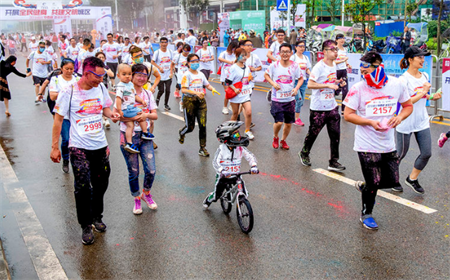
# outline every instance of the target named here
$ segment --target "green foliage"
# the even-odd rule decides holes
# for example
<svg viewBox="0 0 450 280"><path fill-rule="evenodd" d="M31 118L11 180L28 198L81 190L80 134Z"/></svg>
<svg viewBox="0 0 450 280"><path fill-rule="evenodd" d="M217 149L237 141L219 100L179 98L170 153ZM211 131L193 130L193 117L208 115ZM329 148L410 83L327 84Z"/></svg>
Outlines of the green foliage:
<svg viewBox="0 0 450 280"><path fill-rule="evenodd" d="M180 3L184 8L186 12L197 12L206 10L206 9L209 5L209 0L184 0L180 1Z"/></svg>
<svg viewBox="0 0 450 280"><path fill-rule="evenodd" d="M326 8L325 8L328 13L330 14L332 22L334 22L336 19L336 15L340 13L339 12L341 8L340 3L341 5L341 0L327 0L325 4Z"/></svg>
<svg viewBox="0 0 450 280"><path fill-rule="evenodd" d="M393 36L400 37L403 33L399 31L393 31L392 34Z"/></svg>
<svg viewBox="0 0 450 280"><path fill-rule="evenodd" d="M437 50L437 43L434 38L430 38L426 43L426 44L428 48L428 49L433 50Z"/></svg>
<svg viewBox="0 0 450 280"><path fill-rule="evenodd" d="M365 20L366 16L371 15L371 11L378 5L380 5L384 2L381 0L354 0L348 4L345 4L345 9L347 14L349 14L353 15L353 20L354 22L358 22L365 23Z"/></svg>
<svg viewBox="0 0 450 280"><path fill-rule="evenodd" d="M438 22L436 21L429 21L428 24L428 28L429 38L436 38L437 36L437 30ZM441 21L441 33L445 31L446 29L450 27L450 25L448 21Z"/></svg>

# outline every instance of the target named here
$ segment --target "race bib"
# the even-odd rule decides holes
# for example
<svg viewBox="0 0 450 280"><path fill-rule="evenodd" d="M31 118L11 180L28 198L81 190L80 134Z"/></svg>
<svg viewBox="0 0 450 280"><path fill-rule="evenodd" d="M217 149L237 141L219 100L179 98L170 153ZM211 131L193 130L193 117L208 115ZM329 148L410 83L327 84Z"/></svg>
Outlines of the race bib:
<svg viewBox="0 0 450 280"><path fill-rule="evenodd" d="M102 115L96 115L96 116L85 118L78 121L76 127L79 135L83 135L94 134L99 133L102 129Z"/></svg>
<svg viewBox="0 0 450 280"><path fill-rule="evenodd" d="M276 91L276 95L277 99L282 99L292 97L292 91Z"/></svg>
<svg viewBox="0 0 450 280"><path fill-rule="evenodd" d="M320 93L320 100L323 101L329 101L334 99L334 95L335 95L334 91L330 90L322 90Z"/></svg>
<svg viewBox="0 0 450 280"><path fill-rule="evenodd" d="M238 173L240 172L240 168L241 162L239 161L234 162L227 160L225 162L224 160L221 164L223 167L224 168L223 171L231 173Z"/></svg>
<svg viewBox="0 0 450 280"><path fill-rule="evenodd" d="M375 100L369 101L371 102L366 105L366 116L389 116L393 115L396 111L397 105L397 99L384 99L382 100Z"/></svg>
<svg viewBox="0 0 450 280"><path fill-rule="evenodd" d="M243 95L246 95L251 94L252 90L250 89L245 89L241 91L242 96Z"/></svg>

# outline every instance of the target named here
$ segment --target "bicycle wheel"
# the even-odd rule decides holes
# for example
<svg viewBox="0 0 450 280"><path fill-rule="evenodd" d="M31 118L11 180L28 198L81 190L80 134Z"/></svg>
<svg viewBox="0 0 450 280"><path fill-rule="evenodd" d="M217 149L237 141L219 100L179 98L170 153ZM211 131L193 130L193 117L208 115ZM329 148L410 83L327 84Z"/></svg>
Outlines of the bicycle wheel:
<svg viewBox="0 0 450 280"><path fill-rule="evenodd" d="M238 221L238 223L242 231L243 232L247 234L252 230L254 222L254 218L253 213L251 206L249 202L246 198L242 198L238 200L239 208L237 206L236 209L236 213ZM240 213L239 214L239 210L240 208Z"/></svg>
<svg viewBox="0 0 450 280"><path fill-rule="evenodd" d="M227 215L231 212L232 205L229 201L230 199L230 195L229 193L226 197L224 196L220 197L220 203L224 213Z"/></svg>

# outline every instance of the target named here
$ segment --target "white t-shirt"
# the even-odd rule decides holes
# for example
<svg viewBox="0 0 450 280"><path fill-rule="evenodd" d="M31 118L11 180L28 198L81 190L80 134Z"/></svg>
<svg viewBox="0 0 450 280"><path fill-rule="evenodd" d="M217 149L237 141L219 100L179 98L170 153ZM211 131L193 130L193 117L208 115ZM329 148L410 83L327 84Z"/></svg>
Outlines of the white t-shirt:
<svg viewBox="0 0 450 280"><path fill-rule="evenodd" d="M427 100L427 95L425 94L420 100L413 104L413 111L411 115L400 124L396 127L397 132L407 134L424 130L430 127L429 118L426 106ZM418 79L414 77L407 72L398 78L406 85L409 96L412 97L422 92L423 87L424 83L428 82L428 78L424 74Z"/></svg>
<svg viewBox="0 0 450 280"><path fill-rule="evenodd" d="M276 58L278 60L280 60L280 48L281 44L277 41L276 41L272 43L269 49L271 52L272 50L272 56Z"/></svg>
<svg viewBox="0 0 450 280"><path fill-rule="evenodd" d="M87 90L81 90L76 82L60 92L56 101L54 112L62 116L69 115L71 125L70 130L69 147L74 147L89 150L97 150L105 147L108 145L102 124L103 109L111 106L112 101L107 90L101 82L98 87Z"/></svg>
<svg viewBox="0 0 450 280"><path fill-rule="evenodd" d="M196 45L197 39L196 37L191 35L192 36L190 36L185 39L185 43L191 46L191 47Z"/></svg>
<svg viewBox="0 0 450 280"><path fill-rule="evenodd" d="M184 43L184 40L180 39L178 39L174 41L174 45L176 46L178 42L180 42Z"/></svg>
<svg viewBox="0 0 450 280"><path fill-rule="evenodd" d="M261 60L259 58L256 54L250 54L250 56L251 57L247 58L245 65L249 67L257 68L261 66L262 66ZM253 79L250 83L250 84L252 88L256 85L255 84ZM255 77L256 79L256 72L251 72L254 79Z"/></svg>
<svg viewBox="0 0 450 280"><path fill-rule="evenodd" d="M135 97L136 93L135 92L134 86L132 82L127 83L119 82L116 87L116 97L118 97L122 99L122 103L121 108L122 111L127 109L130 108L135 107L135 102L136 104ZM114 107L117 108L116 104L115 102Z"/></svg>
<svg viewBox="0 0 450 280"><path fill-rule="evenodd" d="M37 42L34 43L30 42L28 48L30 52L33 52L38 50L39 43Z"/></svg>
<svg viewBox="0 0 450 280"><path fill-rule="evenodd" d="M77 43L76 45L80 50L83 46L83 43Z"/></svg>
<svg viewBox="0 0 450 280"><path fill-rule="evenodd" d="M48 75L48 64L42 64L39 62L47 62L52 61L51 57L48 53L44 51L43 53L38 53L38 51L36 51L29 54L28 59L33 60L32 65L32 75L41 78L46 78Z"/></svg>
<svg viewBox="0 0 450 280"><path fill-rule="evenodd" d="M202 49L198 50L196 54L201 58L199 59L210 59L214 57L213 52L209 49L205 50ZM208 61L210 62L200 62L200 65L199 70L204 70L202 69L209 70L213 71L213 61Z"/></svg>
<svg viewBox="0 0 450 280"><path fill-rule="evenodd" d="M144 113L148 113L152 110L158 109L153 95L150 91L146 91L145 89L142 89L142 92L139 94L136 93L136 96L138 96L142 98L147 104L147 108L144 108L142 104L137 102L135 104L136 107L141 109ZM126 125L124 122L120 122L120 130L124 132L126 131ZM134 131L142 131L139 122L135 122L135 126ZM149 129L151 125L151 121L147 118L147 124L148 122L147 128Z"/></svg>
<svg viewBox="0 0 450 280"><path fill-rule="evenodd" d="M347 52L344 47L344 50L342 50L338 48L338 55L336 61L336 66L337 70L342 70L347 69L346 62L343 62L338 64L337 62L344 61L347 57Z"/></svg>
<svg viewBox="0 0 450 280"><path fill-rule="evenodd" d="M165 73L160 73L161 75L161 81L166 81L170 79L170 68L173 57L173 52L167 49L165 53L160 49L154 52L152 60L157 64L157 65L163 68L164 72Z"/></svg>
<svg viewBox="0 0 450 280"><path fill-rule="evenodd" d="M311 69L311 63L308 57L309 56L307 56L303 54L301 59L297 54L295 54L291 56L290 60L295 62L298 63L299 66L302 72L302 76L306 79L307 75L306 71L307 69ZM306 80L305 81L306 83Z"/></svg>
<svg viewBox="0 0 450 280"><path fill-rule="evenodd" d="M129 50L131 46L131 44L130 44L127 46L123 45L122 48L122 50L121 55L123 64L124 62L129 60L129 56L130 58L131 56L129 52Z"/></svg>
<svg viewBox="0 0 450 280"><path fill-rule="evenodd" d="M60 75L58 76L53 76L50 81L49 86L49 91L52 92L56 92L60 93L62 90L73 84L77 82L81 78L74 76L71 77L73 78L69 81L67 81ZM69 120L68 116L64 116L64 120L65 119Z"/></svg>
<svg viewBox="0 0 450 280"><path fill-rule="evenodd" d="M182 78L185 72L188 71L187 61L187 57L186 57L182 54L177 54L174 56L173 63L175 64L175 68L178 69L176 75L177 79L177 83L181 83Z"/></svg>
<svg viewBox="0 0 450 280"><path fill-rule="evenodd" d="M204 91L203 86L207 87L209 84L208 80L206 80L206 78L202 72L198 71L197 70L197 74L194 74L189 71L186 71L183 76L182 78L181 85L182 88L186 88L193 91L200 93L204 93ZM192 94L186 94L185 95L189 96Z"/></svg>
<svg viewBox="0 0 450 280"><path fill-rule="evenodd" d="M116 43L109 44L108 42L103 45L102 49L106 56L106 63L118 63L118 58L113 58L114 55L118 55L118 54L120 51L120 45Z"/></svg>
<svg viewBox="0 0 450 280"><path fill-rule="evenodd" d="M236 64L235 64L230 68L229 73L227 79L232 81L233 86L235 83L242 82L242 88L241 92L234 97L235 98L230 99L230 102L235 103L242 103L246 102L250 100L250 96L252 92L252 86L249 81L249 77L251 74L249 67L245 66L244 70Z"/></svg>
<svg viewBox="0 0 450 280"><path fill-rule="evenodd" d="M60 39L58 42L58 47L59 47L61 51L65 52L69 46L69 41L66 39L63 43Z"/></svg>
<svg viewBox="0 0 450 280"><path fill-rule="evenodd" d="M74 47L70 46L69 46L66 51L66 53L67 57L75 61L77 58L80 51L79 47L77 46Z"/></svg>
<svg viewBox="0 0 450 280"><path fill-rule="evenodd" d="M145 42L141 42L139 45L140 48L144 51L144 50L149 53L148 54L144 52L143 53L143 55L152 55L151 46L152 46L150 42L146 43Z"/></svg>
<svg viewBox="0 0 450 280"><path fill-rule="evenodd" d="M351 88L346 97L343 104L351 109L356 110L358 115L364 118L382 122L384 118L389 119L393 117L397 108L397 103L404 103L410 99L406 86L398 78L390 77L388 83L381 89L376 89L368 86L364 80L357 83ZM396 150L395 141L394 128L387 131L377 131L371 126L365 126L357 125L355 131L354 150L358 152L383 153L388 153Z"/></svg>
<svg viewBox="0 0 450 280"><path fill-rule="evenodd" d="M228 76L228 72L232 64L224 63L221 62L221 76L220 80L221 82L225 82L225 78ZM236 59L236 57L234 53L233 52L230 56L226 50L219 55L219 58L226 59L224 60L233 61L233 63Z"/></svg>
<svg viewBox="0 0 450 280"><path fill-rule="evenodd" d="M272 63L266 71L270 78L282 88L278 91L272 87L272 101L281 102L283 103L288 102L295 100L295 96L292 96L292 91L295 87L295 81L302 77L302 73L297 63L291 62L289 67L283 67L279 61Z"/></svg>
<svg viewBox="0 0 450 280"><path fill-rule="evenodd" d="M330 111L337 107L337 103L335 97L335 90L326 88L324 89L313 89L310 98L311 100L310 105L310 109L314 111ZM332 67L325 64L323 60L322 60L313 67L311 73L310 80L314 81L319 84L335 84L336 80L336 66L334 62Z"/></svg>
<svg viewBox="0 0 450 280"><path fill-rule="evenodd" d="M78 65L78 69L77 74L78 72L81 76L83 73L83 69L82 65L84 61L88 56L89 52L88 53L85 49L81 49L78 54L77 59Z"/></svg>

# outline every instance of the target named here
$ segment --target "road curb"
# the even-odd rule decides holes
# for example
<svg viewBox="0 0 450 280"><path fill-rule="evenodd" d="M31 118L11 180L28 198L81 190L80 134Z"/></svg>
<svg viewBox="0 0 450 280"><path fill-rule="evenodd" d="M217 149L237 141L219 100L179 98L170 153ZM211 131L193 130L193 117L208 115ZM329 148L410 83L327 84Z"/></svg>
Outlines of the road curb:
<svg viewBox="0 0 450 280"><path fill-rule="evenodd" d="M9 270L8 263L7 263L4 251L2 244L2 240L0 238L0 247L1 251L0 258L0 279L6 279L11 280L11 276L9 272Z"/></svg>

